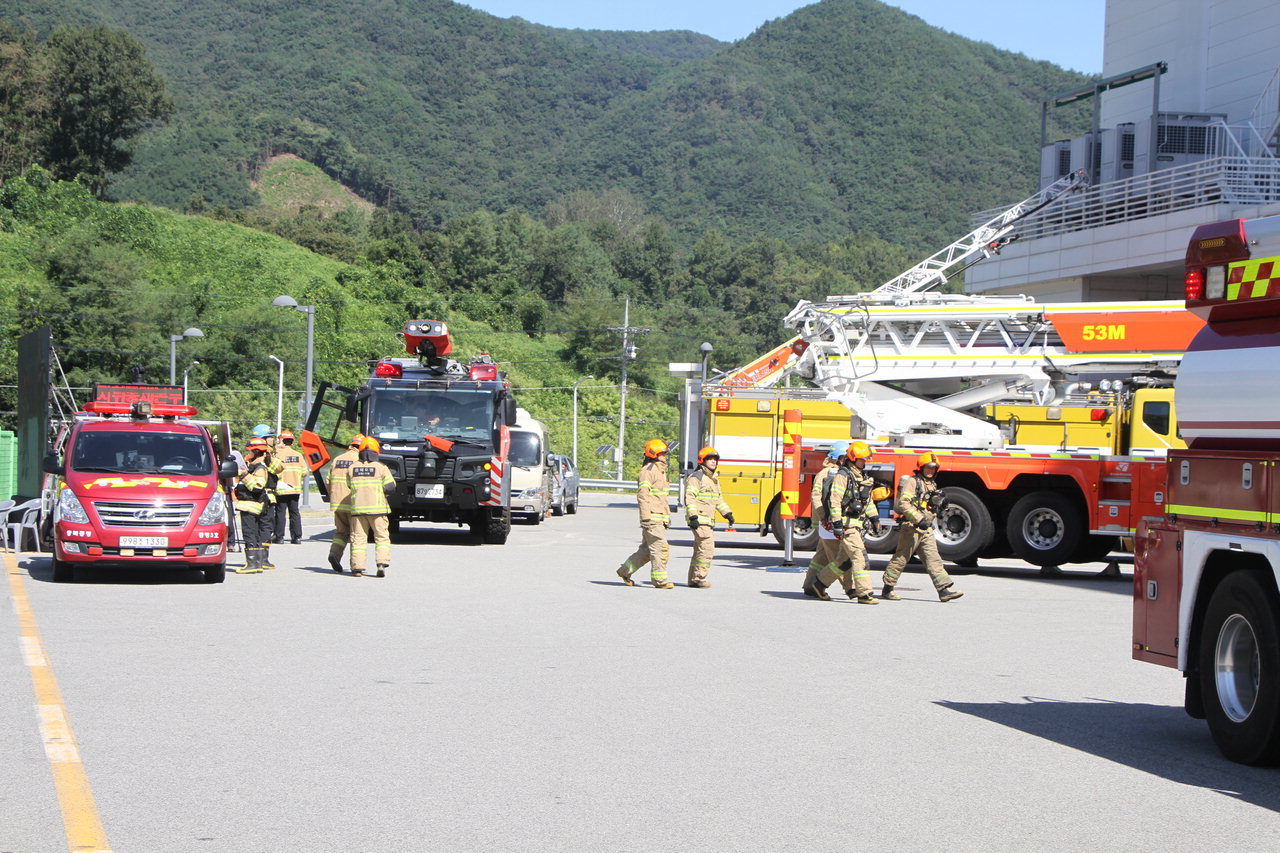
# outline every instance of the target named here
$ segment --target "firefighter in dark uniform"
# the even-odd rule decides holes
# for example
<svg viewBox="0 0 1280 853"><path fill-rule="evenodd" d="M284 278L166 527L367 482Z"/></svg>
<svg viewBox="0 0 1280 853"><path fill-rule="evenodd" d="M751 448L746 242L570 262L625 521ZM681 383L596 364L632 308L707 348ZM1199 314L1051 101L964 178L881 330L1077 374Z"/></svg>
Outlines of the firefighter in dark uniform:
<svg viewBox="0 0 1280 853"><path fill-rule="evenodd" d="M334 530L328 557L329 565L337 572L343 572L342 558L350 536L350 515L346 502L349 490L345 474L347 469L358 460L360 447L365 438L363 434L358 433L349 441L348 450L332 459L329 478L329 498L334 518Z"/></svg>
<svg viewBox="0 0 1280 853"><path fill-rule="evenodd" d="M909 559L914 555L919 556L934 585L940 600L946 602L963 596L963 592L955 588L952 580L944 568L933 532L938 511L945 505L945 498L936 481L939 465L936 453L929 451L919 455L915 472L900 479L895 509L899 518L899 533L898 546L883 575L882 600L897 600L901 598L894 589Z"/></svg>
<svg viewBox="0 0 1280 853"><path fill-rule="evenodd" d="M300 501L303 480L307 474L307 466L300 450L294 446L294 434L288 429L281 431L273 455L281 467L276 488L277 506L273 542L283 543L287 525L291 544L297 544L301 541L302 527L300 509Z"/></svg>
<svg viewBox="0 0 1280 853"><path fill-rule="evenodd" d="M235 569L236 573L262 573L266 559L263 535L269 536L274 526L273 508L268 499L269 495L267 487L268 471L266 460L269 455L269 449L264 439L254 438L249 441L244 454L245 466L234 492L236 507L240 514L242 536L246 558L246 566Z"/></svg>

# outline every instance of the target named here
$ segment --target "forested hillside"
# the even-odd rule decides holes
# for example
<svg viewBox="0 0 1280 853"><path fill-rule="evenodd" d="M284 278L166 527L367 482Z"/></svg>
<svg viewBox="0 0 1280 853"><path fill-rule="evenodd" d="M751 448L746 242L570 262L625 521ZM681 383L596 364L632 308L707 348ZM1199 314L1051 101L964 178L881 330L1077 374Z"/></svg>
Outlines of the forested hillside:
<svg viewBox="0 0 1280 853"><path fill-rule="evenodd" d="M103 23L127 30L143 41L174 96L176 111L168 124L140 138L134 166L113 182L115 198L148 200L181 209L197 194L210 205L245 206L255 200L249 183L264 155L288 150L311 160L370 200L410 213L419 226L432 227L481 209L535 212L573 192L624 188L670 226L676 243L688 249L710 226L737 242L765 234L791 240L833 240L857 230L921 251L950 240L972 211L1022 197L1034 187L1039 96L1080 83L1079 75L945 33L877 0L824 0L763 27L749 38L702 57L673 59L669 34L633 34L625 39L568 37L518 20L502 20L445 0L242 2L215 0L11 0L0 14L44 30L61 24Z"/></svg>

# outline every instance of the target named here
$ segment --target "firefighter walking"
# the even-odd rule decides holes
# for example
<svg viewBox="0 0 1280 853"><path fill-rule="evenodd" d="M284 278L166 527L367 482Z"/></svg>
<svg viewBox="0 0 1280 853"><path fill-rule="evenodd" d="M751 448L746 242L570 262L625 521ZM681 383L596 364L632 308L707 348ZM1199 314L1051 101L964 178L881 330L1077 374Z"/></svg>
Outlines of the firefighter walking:
<svg viewBox="0 0 1280 853"><path fill-rule="evenodd" d="M814 554L808 565L802 588L805 595L825 600L831 600L825 589L829 582L818 589L819 578L826 570L835 568L837 552L835 544L837 540L831 530L831 524L823 508L822 499L824 486L846 453L850 443L845 441L836 441L823 461L822 467L815 475L811 492L811 524L818 530L819 538Z"/></svg>
<svg viewBox="0 0 1280 853"><path fill-rule="evenodd" d="M273 541L281 544L284 540L287 525L290 544L300 544L302 531L300 502L303 480L307 473L307 467L301 452L294 446L294 436L291 430L282 430L276 443L273 455L281 465L276 490L277 499Z"/></svg>
<svg viewBox="0 0 1280 853"><path fill-rule="evenodd" d="M342 559L350 537L350 514L346 504L349 490L346 472L359 458L359 447L366 437L358 432L349 442L348 449L332 460L329 478L329 499L333 512L334 528L328 558L329 565L337 572L343 572Z"/></svg>
<svg viewBox="0 0 1280 853"><path fill-rule="evenodd" d="M685 480L686 519L694 537L694 551L691 559L688 576L688 586L695 588L710 588L707 578L714 551L714 525L715 515L718 511L732 527L734 523L733 513L723 499L717 473L720 456L713 446L701 448L697 457L698 467Z"/></svg>
<svg viewBox="0 0 1280 853"><path fill-rule="evenodd" d="M235 488L236 508L240 515L241 531L246 561L244 566L234 570L237 574L261 573L266 566L267 559L264 538L269 539L274 525L274 508L269 499L267 484L269 473L265 460L269 455L269 449L264 439L254 438L248 442L244 455L245 467Z"/></svg>
<svg viewBox="0 0 1280 853"><path fill-rule="evenodd" d="M821 598L826 597L826 588L839 576L847 596L860 604L877 605L880 601L874 597L865 544L861 535L862 530L879 525L876 500L887 497L887 489L877 489L874 480L864 471L871 454L870 446L863 441L854 441L849 445L836 470L829 475L822 487L820 503L834 538L835 559L818 573L817 580L806 593Z"/></svg>
<svg viewBox="0 0 1280 853"><path fill-rule="evenodd" d="M934 585L940 600L946 602L963 596L963 592L955 588L952 580L944 568L933 532L938 511L945 505L945 498L936 482L936 475L940 467L935 452L929 451L919 455L915 472L900 479L895 510L899 517L899 533L898 546L883 575L882 599L898 601L901 597L894 589L909 559L914 555L920 558Z"/></svg>
<svg viewBox="0 0 1280 853"><path fill-rule="evenodd" d="M374 437L365 437L361 443L358 458L334 479L344 479L347 494L344 502L350 519L350 566L353 576L362 576L365 571L368 542L371 537L375 544L376 577L383 578L389 568L390 557L389 506L386 495L394 491L395 483L388 467L379 461L380 443Z"/></svg>
<svg viewBox="0 0 1280 853"><path fill-rule="evenodd" d="M637 477L637 502L639 511L642 541L636 552L626 559L616 572L626 586L635 586L634 573L646 564L650 564L650 582L657 589L670 589L675 586L668 580L667 565L669 550L667 532L670 523L669 506L670 485L667 475L668 446L663 440L654 438L645 443L644 460Z"/></svg>

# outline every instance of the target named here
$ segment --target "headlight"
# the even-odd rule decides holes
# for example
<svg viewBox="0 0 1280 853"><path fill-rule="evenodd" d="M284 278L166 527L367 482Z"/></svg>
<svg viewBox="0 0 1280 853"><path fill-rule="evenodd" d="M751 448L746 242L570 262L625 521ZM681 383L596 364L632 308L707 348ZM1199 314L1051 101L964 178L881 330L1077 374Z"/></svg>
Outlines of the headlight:
<svg viewBox="0 0 1280 853"><path fill-rule="evenodd" d="M58 518L72 523L85 524L89 522L89 518L83 506L71 489L63 488L60 493L58 509Z"/></svg>
<svg viewBox="0 0 1280 853"><path fill-rule="evenodd" d="M534 488L528 489L523 492L523 497L530 499L541 497L544 493L544 489L540 487L538 488Z"/></svg>
<svg viewBox="0 0 1280 853"><path fill-rule="evenodd" d="M198 519L198 524L203 525L214 525L225 522L225 515L226 507L223 492L216 490Z"/></svg>

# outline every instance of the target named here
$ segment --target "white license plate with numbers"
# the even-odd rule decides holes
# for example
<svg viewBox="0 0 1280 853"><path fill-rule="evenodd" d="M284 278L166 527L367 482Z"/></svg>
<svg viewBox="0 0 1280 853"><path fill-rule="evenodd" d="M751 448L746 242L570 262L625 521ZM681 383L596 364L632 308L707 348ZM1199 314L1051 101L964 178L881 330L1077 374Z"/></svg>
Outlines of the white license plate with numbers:
<svg viewBox="0 0 1280 853"><path fill-rule="evenodd" d="M444 484L417 484L415 487L415 496L418 498L433 499L442 499L445 497L444 490Z"/></svg>
<svg viewBox="0 0 1280 853"><path fill-rule="evenodd" d="M152 537L124 536L120 538L120 546L128 548L168 548L168 543L167 537Z"/></svg>

